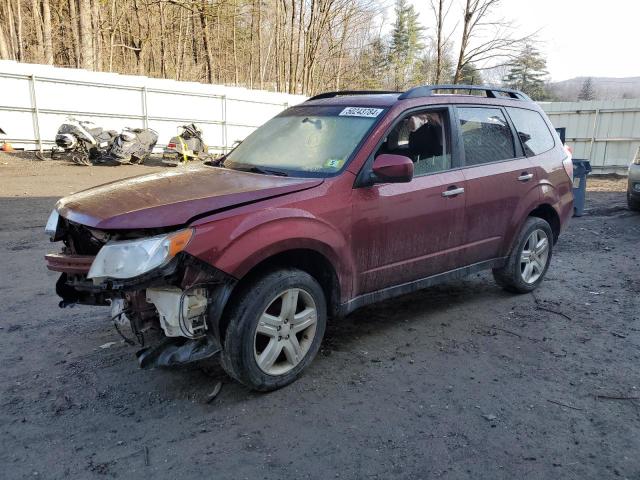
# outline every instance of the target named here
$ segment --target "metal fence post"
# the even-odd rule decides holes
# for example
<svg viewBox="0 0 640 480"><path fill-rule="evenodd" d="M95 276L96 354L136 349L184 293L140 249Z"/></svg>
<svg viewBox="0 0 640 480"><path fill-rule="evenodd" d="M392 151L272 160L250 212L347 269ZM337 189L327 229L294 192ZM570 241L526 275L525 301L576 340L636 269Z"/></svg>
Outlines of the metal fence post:
<svg viewBox="0 0 640 480"><path fill-rule="evenodd" d="M598 119L600 111L600 109L596 108L594 114L594 119L591 139L590 143L589 154L588 158L591 163L593 163L594 159L592 157L594 145L596 139L598 124ZM604 159L603 161L603 167L604 165Z"/></svg>
<svg viewBox="0 0 640 480"><path fill-rule="evenodd" d="M39 111L37 103L36 88L36 75L30 75L29 86L30 84L30 92L33 121L34 132L36 136L36 140L40 153L43 153L42 140L40 131L39 118Z"/></svg>
<svg viewBox="0 0 640 480"><path fill-rule="evenodd" d="M143 120L143 126L145 129L148 128L149 118L148 114L147 93L147 87L143 86L141 91L142 97Z"/></svg>
<svg viewBox="0 0 640 480"><path fill-rule="evenodd" d="M222 140L223 154L227 153L228 141L227 118L227 98L224 94L221 99L222 99Z"/></svg>

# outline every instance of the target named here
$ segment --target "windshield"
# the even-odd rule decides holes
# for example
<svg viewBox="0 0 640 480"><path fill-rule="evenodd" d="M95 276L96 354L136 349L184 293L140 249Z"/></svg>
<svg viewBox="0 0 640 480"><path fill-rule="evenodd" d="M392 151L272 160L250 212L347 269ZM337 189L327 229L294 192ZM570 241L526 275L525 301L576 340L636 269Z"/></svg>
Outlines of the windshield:
<svg viewBox="0 0 640 480"><path fill-rule="evenodd" d="M228 155L223 164L228 168L268 173L302 174L306 176L326 176L340 171L356 148L385 109L378 108L348 107L342 106L302 106L291 108L269 121L250 135Z"/></svg>

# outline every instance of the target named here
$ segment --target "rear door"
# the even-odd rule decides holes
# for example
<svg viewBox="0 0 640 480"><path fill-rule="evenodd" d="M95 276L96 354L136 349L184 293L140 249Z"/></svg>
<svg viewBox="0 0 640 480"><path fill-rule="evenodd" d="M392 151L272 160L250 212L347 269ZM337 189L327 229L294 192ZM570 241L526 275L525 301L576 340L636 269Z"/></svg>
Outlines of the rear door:
<svg viewBox="0 0 640 480"><path fill-rule="evenodd" d="M465 245L464 254L467 265L504 256L505 245L509 243L510 227L514 218L521 218L523 213L519 211L523 204L522 200L529 195L536 194L534 189L536 173L529 159L524 155L520 142L516 141L511 123L501 106L463 106L455 107L464 165L462 170L466 183Z"/></svg>
<svg viewBox="0 0 640 480"><path fill-rule="evenodd" d="M375 154L390 153L404 155L414 160L414 177L410 183L384 183L354 189L352 197L353 224L352 245L357 273L356 293L361 294L420 279L458 267L462 260L459 254L464 242L465 181L455 153L451 153L451 139L452 111L446 108L442 109L412 111L400 117Z"/></svg>
<svg viewBox="0 0 640 480"><path fill-rule="evenodd" d="M536 176L539 180L547 177L542 165L547 165L550 170L554 170L559 174L557 176L561 183L565 180L564 169L559 168L561 164L558 154L554 149L556 145L556 141L545 120L539 112L531 109L516 107L506 107L506 112L512 123L522 145L524 153L531 161L534 167ZM556 185L555 178L551 178L550 181ZM564 144L564 133L560 139ZM555 172L551 174L555 176Z"/></svg>

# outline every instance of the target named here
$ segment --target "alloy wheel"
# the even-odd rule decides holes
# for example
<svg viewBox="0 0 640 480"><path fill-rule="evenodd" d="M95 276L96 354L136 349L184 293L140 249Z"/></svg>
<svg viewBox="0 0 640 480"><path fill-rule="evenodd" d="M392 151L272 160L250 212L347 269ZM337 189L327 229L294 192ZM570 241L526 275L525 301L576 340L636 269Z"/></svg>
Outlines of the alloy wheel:
<svg viewBox="0 0 640 480"><path fill-rule="evenodd" d="M259 319L254 338L254 356L258 366L264 373L275 376L287 373L300 363L310 349L316 333L317 319L317 309L313 297L303 289L290 288L277 295L270 303Z"/></svg>
<svg viewBox="0 0 640 480"><path fill-rule="evenodd" d="M529 236L526 241L520 257L520 269L523 281L529 284L535 283L543 274L549 258L549 239L546 232L541 229L535 229Z"/></svg>

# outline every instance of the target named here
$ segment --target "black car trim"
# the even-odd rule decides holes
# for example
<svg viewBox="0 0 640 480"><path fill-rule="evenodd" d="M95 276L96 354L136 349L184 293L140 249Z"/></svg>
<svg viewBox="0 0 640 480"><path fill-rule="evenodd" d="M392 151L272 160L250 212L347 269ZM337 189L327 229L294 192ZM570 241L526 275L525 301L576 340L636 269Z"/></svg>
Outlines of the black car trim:
<svg viewBox="0 0 640 480"><path fill-rule="evenodd" d="M470 265L402 284L388 287L372 292L367 293L360 295L341 305L339 311L341 316L344 316L359 308L388 299L418 291L446 281L456 280L477 272L492 268L502 267L506 262L508 257L500 257Z"/></svg>

